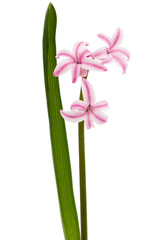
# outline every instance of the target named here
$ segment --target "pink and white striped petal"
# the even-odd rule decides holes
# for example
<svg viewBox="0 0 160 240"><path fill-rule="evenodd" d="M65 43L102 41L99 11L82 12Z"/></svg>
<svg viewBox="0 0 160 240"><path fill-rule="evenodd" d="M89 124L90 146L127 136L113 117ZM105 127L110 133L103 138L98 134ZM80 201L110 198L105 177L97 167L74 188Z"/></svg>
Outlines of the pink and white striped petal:
<svg viewBox="0 0 160 240"><path fill-rule="evenodd" d="M61 56L66 57L72 60L73 61L75 61L75 59L73 55L70 51L64 49L64 50L59 51L56 57L58 60Z"/></svg>
<svg viewBox="0 0 160 240"><path fill-rule="evenodd" d="M107 57L100 63L104 64L111 63L113 60L114 59L111 54L107 54Z"/></svg>
<svg viewBox="0 0 160 240"><path fill-rule="evenodd" d="M93 59L86 58L86 60L85 58L81 64L81 67L88 70L101 71L107 71L106 67L99 62L97 60Z"/></svg>
<svg viewBox="0 0 160 240"><path fill-rule="evenodd" d="M71 110L76 110L85 112L87 108L87 105L83 102L85 101L78 100L76 101L74 101L71 106L71 108L70 106Z"/></svg>
<svg viewBox="0 0 160 240"><path fill-rule="evenodd" d="M114 54L115 55L112 54L113 57L116 62L120 65L123 70L123 75L125 73L128 65L127 66L127 62L126 59L121 55L120 55L116 54L118 55Z"/></svg>
<svg viewBox="0 0 160 240"><path fill-rule="evenodd" d="M82 47L79 48L78 55L78 61L80 64L83 60L85 58L92 53L89 51L89 50L82 46Z"/></svg>
<svg viewBox="0 0 160 240"><path fill-rule="evenodd" d="M91 57L101 60L104 60L107 56L107 47L103 47L97 50L92 53L91 52Z"/></svg>
<svg viewBox="0 0 160 240"><path fill-rule="evenodd" d="M103 112L99 110L100 111L96 110L97 111L93 110L92 109L91 113L93 116L93 120L98 124L103 124L107 122L107 117Z"/></svg>
<svg viewBox="0 0 160 240"><path fill-rule="evenodd" d="M87 129L91 129L89 128L94 127L93 118L92 113L91 115L88 111L85 116L85 124Z"/></svg>
<svg viewBox="0 0 160 240"><path fill-rule="evenodd" d="M94 103L94 107L93 105L92 108L94 110L107 110L108 109L108 105L107 101L103 100L104 101L100 101L95 104Z"/></svg>
<svg viewBox="0 0 160 240"><path fill-rule="evenodd" d="M54 71L53 76L55 77L60 75L66 72L71 69L74 64L74 62L70 60L62 60L62 61L58 63Z"/></svg>
<svg viewBox="0 0 160 240"><path fill-rule="evenodd" d="M123 35L122 30L119 28L117 28L117 29L113 35L112 39L112 43L111 48L112 48L116 45L120 43L122 41Z"/></svg>
<svg viewBox="0 0 160 240"><path fill-rule="evenodd" d="M82 90L84 101L87 106L90 105L94 105L95 101L95 95L94 90L91 84L86 79L82 78Z"/></svg>
<svg viewBox="0 0 160 240"><path fill-rule="evenodd" d="M127 57L127 61L128 60L130 59L130 55L128 50L124 48L114 48L110 50L110 54L111 53L121 54Z"/></svg>
<svg viewBox="0 0 160 240"><path fill-rule="evenodd" d="M85 77L87 76L87 70L83 68L80 68L80 76Z"/></svg>
<svg viewBox="0 0 160 240"><path fill-rule="evenodd" d="M78 61L79 51L82 46L84 47L90 45L87 43L82 41L78 41L80 42L75 43L73 47L73 54L74 58Z"/></svg>
<svg viewBox="0 0 160 240"><path fill-rule="evenodd" d="M112 45L110 37L109 37L106 35L102 33L98 34L97 36L106 43L109 48L111 48L111 44Z"/></svg>
<svg viewBox="0 0 160 240"><path fill-rule="evenodd" d="M72 83L75 83L80 75L80 64L74 63L74 65L72 67Z"/></svg>
<svg viewBox="0 0 160 240"><path fill-rule="evenodd" d="M85 116L86 113L84 111L83 113L81 112L67 111L60 110L60 113L62 117L66 120L70 121L71 122L80 122L84 120Z"/></svg>

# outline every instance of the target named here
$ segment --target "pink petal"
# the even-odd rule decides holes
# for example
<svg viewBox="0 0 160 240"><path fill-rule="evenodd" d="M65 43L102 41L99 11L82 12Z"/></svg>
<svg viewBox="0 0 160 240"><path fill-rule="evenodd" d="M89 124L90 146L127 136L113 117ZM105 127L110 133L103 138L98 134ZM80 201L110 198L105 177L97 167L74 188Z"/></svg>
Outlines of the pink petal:
<svg viewBox="0 0 160 240"><path fill-rule="evenodd" d="M101 33L97 35L97 36L107 44L110 49L111 47L111 40L107 35Z"/></svg>
<svg viewBox="0 0 160 240"><path fill-rule="evenodd" d="M87 107L87 106L83 101L79 100L75 101L74 101L71 106L71 108L70 106L71 110L75 110L84 111L82 112L86 111Z"/></svg>
<svg viewBox="0 0 160 240"><path fill-rule="evenodd" d="M95 106L92 106L93 111L94 110L98 110L99 109L104 110L108 109L108 105L107 101L103 100L104 101L100 101L93 105Z"/></svg>
<svg viewBox="0 0 160 240"><path fill-rule="evenodd" d="M81 46L85 47L83 46L88 46L88 43L86 43L82 41L79 42L78 41L75 45L74 43L73 50L73 54L77 61L78 61L78 56L79 58L78 54L79 56L79 49Z"/></svg>
<svg viewBox="0 0 160 240"><path fill-rule="evenodd" d="M81 112L68 111L64 111L60 110L60 112L63 118L66 120L73 122L80 122L84 120L85 116L86 113L84 111L83 113Z"/></svg>
<svg viewBox="0 0 160 240"><path fill-rule="evenodd" d="M90 105L94 104L92 105L94 105L95 101L95 95L94 90L91 84L86 79L82 78L82 90L84 101L87 106Z"/></svg>
<svg viewBox="0 0 160 240"><path fill-rule="evenodd" d="M94 121L98 124L102 124L107 122L107 116L101 111L99 111L95 110L97 111L92 110L91 112L93 116Z"/></svg>
<svg viewBox="0 0 160 240"><path fill-rule="evenodd" d="M106 58L107 56L107 47L103 47L97 50L92 53L91 52L91 56L94 58L98 58L96 59L102 60Z"/></svg>
<svg viewBox="0 0 160 240"><path fill-rule="evenodd" d="M128 59L129 61L130 57L129 51L123 48L114 48L110 50L110 53L115 53L122 54L127 57L127 61Z"/></svg>
<svg viewBox="0 0 160 240"><path fill-rule="evenodd" d="M72 60L75 61L75 60L71 52L67 50L64 49L64 50L59 51L56 57L57 59L62 56L67 57Z"/></svg>
<svg viewBox="0 0 160 240"><path fill-rule="evenodd" d="M101 64L101 63L94 59L91 59L87 58L83 60L81 64L81 67L86 69L88 70L103 71L107 71L106 67Z"/></svg>
<svg viewBox="0 0 160 240"><path fill-rule="evenodd" d="M112 55L110 54L108 54L106 58L105 57L104 61L100 62L103 64L106 64L111 62L113 59Z"/></svg>
<svg viewBox="0 0 160 240"><path fill-rule="evenodd" d="M122 41L122 37L123 33L122 35L122 30L119 28L118 27L114 34L112 38L112 44L111 48L112 48L119 43L120 43L121 39Z"/></svg>
<svg viewBox="0 0 160 240"><path fill-rule="evenodd" d="M74 63L73 61L69 60L63 60L59 63L58 63L54 71L53 76L55 76L55 77L60 75L64 73L70 69L71 69Z"/></svg>
<svg viewBox="0 0 160 240"><path fill-rule="evenodd" d="M113 55L112 55L115 61L121 66L123 70L123 75L126 71L127 67L127 63L126 59L122 56L117 54L118 55L115 54Z"/></svg>
<svg viewBox="0 0 160 240"><path fill-rule="evenodd" d="M78 77L79 77L80 73L80 64L77 64L75 62L72 68L72 83L75 83L76 82Z"/></svg>
<svg viewBox="0 0 160 240"><path fill-rule="evenodd" d="M79 50L78 57L78 61L80 64L82 60L83 62L83 59L87 57L89 55L90 55L91 52L87 49L83 47L80 47Z"/></svg>
<svg viewBox="0 0 160 240"><path fill-rule="evenodd" d="M85 77L87 76L87 70L82 68L80 68L80 76Z"/></svg>
<svg viewBox="0 0 160 240"><path fill-rule="evenodd" d="M87 112L87 114L85 116L85 120L86 128L89 129L92 127L94 127L93 120L93 116L89 113L91 112Z"/></svg>

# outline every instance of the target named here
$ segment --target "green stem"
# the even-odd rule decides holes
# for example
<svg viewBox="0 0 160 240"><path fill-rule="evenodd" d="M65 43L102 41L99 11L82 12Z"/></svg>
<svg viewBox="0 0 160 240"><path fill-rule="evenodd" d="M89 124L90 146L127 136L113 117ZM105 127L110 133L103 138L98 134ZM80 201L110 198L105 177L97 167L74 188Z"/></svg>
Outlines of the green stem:
<svg viewBox="0 0 160 240"><path fill-rule="evenodd" d="M78 124L79 140L79 165L80 183L80 203L81 221L81 240L87 240L87 205L86 188L86 178L85 161L85 149L84 132L84 121L83 121ZM81 88L80 96L80 100L83 100L83 97L82 90Z"/></svg>

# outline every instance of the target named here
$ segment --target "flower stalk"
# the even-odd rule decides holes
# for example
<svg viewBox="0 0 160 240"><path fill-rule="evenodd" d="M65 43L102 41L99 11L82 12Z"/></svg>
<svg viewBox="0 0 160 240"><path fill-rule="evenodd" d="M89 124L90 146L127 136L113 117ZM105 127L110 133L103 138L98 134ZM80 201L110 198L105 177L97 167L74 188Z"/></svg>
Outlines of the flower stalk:
<svg viewBox="0 0 160 240"><path fill-rule="evenodd" d="M80 185L80 205L81 229L81 240L87 240L87 204L86 187L86 176L85 159L85 147L84 130L84 121L80 122L79 122L78 126L79 142L79 167ZM80 100L84 101L83 100L82 88L81 87L80 96Z"/></svg>

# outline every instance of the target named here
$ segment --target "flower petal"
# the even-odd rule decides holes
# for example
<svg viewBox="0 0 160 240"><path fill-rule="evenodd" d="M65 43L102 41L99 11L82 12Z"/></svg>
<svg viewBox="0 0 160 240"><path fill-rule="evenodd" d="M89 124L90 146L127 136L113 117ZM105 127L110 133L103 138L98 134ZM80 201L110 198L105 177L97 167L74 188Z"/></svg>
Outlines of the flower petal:
<svg viewBox="0 0 160 240"><path fill-rule="evenodd" d="M83 59L87 57L87 56L91 54L91 52L87 49L83 47L80 47L79 50L78 57L78 61L80 64L82 60L83 62Z"/></svg>
<svg viewBox="0 0 160 240"><path fill-rule="evenodd" d="M73 49L73 53L74 59L75 57L78 62L79 51L79 49L81 46L85 47L83 46L88 46L88 43L86 43L82 41L79 41L81 42L76 42L78 43L74 44Z"/></svg>
<svg viewBox="0 0 160 240"><path fill-rule="evenodd" d="M81 67L86 69L88 70L103 71L107 71L106 67L101 64L101 63L94 59L91 59L87 58L83 60L81 64Z"/></svg>
<svg viewBox="0 0 160 240"><path fill-rule="evenodd" d="M87 105L83 102L85 101L78 100L76 102L75 100L72 104L70 108L72 109L70 110L75 110L84 111L82 112L86 111L87 107Z"/></svg>
<svg viewBox="0 0 160 240"><path fill-rule="evenodd" d="M112 55L115 61L121 66L123 70L123 75L126 71L127 67L127 61L126 60L123 56L116 54L113 55L112 53Z"/></svg>
<svg viewBox="0 0 160 240"><path fill-rule="evenodd" d="M70 69L71 69L74 63L73 61L69 60L63 60L59 63L58 63L54 71L53 76L55 76L55 77L60 75L64 73Z"/></svg>
<svg viewBox="0 0 160 240"><path fill-rule="evenodd" d="M94 111L96 110L92 110L91 112L93 116L94 121L98 124L103 124L107 122L107 117L102 111L98 110Z"/></svg>
<svg viewBox="0 0 160 240"><path fill-rule="evenodd" d="M66 120L73 122L80 122L84 120L86 112L85 114L85 112L81 112L67 111L60 110L60 112L63 118Z"/></svg>
<svg viewBox="0 0 160 240"><path fill-rule="evenodd" d="M72 68L72 83L75 83L77 80L80 74L80 64L77 64L75 62Z"/></svg>
<svg viewBox="0 0 160 240"><path fill-rule="evenodd" d="M103 100L104 101L100 101L93 105L95 106L92 106L92 109L95 110L100 110L98 109L104 110L108 109L108 105L107 101Z"/></svg>
<svg viewBox="0 0 160 240"><path fill-rule="evenodd" d="M87 76L87 70L83 68L80 68L80 76L85 77Z"/></svg>
<svg viewBox="0 0 160 240"><path fill-rule="evenodd" d="M64 49L64 50L59 51L56 57L57 59L62 56L65 57L67 57L72 60L75 61L74 57L70 51Z"/></svg>
<svg viewBox="0 0 160 240"><path fill-rule="evenodd" d="M107 56L107 47L103 47L97 50L92 53L91 54L92 57L100 60L104 60Z"/></svg>
<svg viewBox="0 0 160 240"><path fill-rule="evenodd" d="M91 129L89 128L94 127L93 118L93 116L89 113L91 112L87 112L87 114L85 116L85 124L87 129Z"/></svg>
<svg viewBox="0 0 160 240"><path fill-rule="evenodd" d="M82 90L84 101L87 106L90 105L94 104L92 105L94 105L95 101L95 95L94 90L91 84L86 79L82 78Z"/></svg>
<svg viewBox="0 0 160 240"><path fill-rule="evenodd" d="M110 53L115 53L122 54L127 57L127 61L128 60L130 59L130 55L128 50L123 48L114 48L110 50Z"/></svg>
<svg viewBox="0 0 160 240"><path fill-rule="evenodd" d="M112 40L112 45L111 47L112 49L115 45L119 44L122 39L122 34L123 36L122 30L119 28L117 28L117 29L113 35Z"/></svg>
<svg viewBox="0 0 160 240"><path fill-rule="evenodd" d="M107 54L107 57L104 59L105 60L100 63L105 64L109 63L114 59L111 54Z"/></svg>
<svg viewBox="0 0 160 240"><path fill-rule="evenodd" d="M107 44L110 49L111 47L111 40L107 35L101 33L97 35L97 36Z"/></svg>

